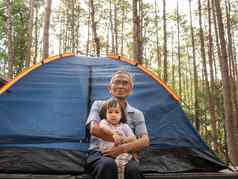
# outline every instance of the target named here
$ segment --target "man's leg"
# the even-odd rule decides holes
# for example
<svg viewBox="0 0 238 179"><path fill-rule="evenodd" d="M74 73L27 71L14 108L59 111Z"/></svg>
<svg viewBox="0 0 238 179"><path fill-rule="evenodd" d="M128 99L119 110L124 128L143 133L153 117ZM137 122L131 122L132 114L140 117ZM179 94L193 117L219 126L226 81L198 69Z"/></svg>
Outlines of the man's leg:
<svg viewBox="0 0 238 179"><path fill-rule="evenodd" d="M125 179L144 179L143 175L142 174L139 170L139 162L134 160L130 160L126 166L125 171Z"/></svg>
<svg viewBox="0 0 238 179"><path fill-rule="evenodd" d="M86 169L87 167L87 171L93 178L94 179L117 179L117 167L114 159L109 157L102 156L100 152L94 152L94 153L89 155L87 159L87 164Z"/></svg>

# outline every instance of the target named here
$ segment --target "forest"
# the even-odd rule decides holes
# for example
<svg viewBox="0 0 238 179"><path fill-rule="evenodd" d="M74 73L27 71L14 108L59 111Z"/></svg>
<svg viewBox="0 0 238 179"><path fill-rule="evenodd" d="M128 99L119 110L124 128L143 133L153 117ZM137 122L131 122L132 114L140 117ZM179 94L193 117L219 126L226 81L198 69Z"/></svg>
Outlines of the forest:
<svg viewBox="0 0 238 179"><path fill-rule="evenodd" d="M12 79L27 67L40 62L49 56L71 52L81 55L96 56L104 56L111 54L125 56L145 65L153 71L181 97L181 104L186 112L195 128L218 156L228 164L238 166L238 121L238 19L238 0L0 0L0 78Z"/></svg>

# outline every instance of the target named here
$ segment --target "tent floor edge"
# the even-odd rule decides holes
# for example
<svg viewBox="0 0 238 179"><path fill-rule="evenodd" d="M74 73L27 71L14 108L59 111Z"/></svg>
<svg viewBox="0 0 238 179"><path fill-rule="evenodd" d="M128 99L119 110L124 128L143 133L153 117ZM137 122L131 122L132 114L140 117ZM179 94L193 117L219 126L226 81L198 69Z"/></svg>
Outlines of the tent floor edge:
<svg viewBox="0 0 238 179"><path fill-rule="evenodd" d="M238 173L221 173L217 172L213 173L204 173L198 172L200 173L182 173L162 174L154 173L148 174L150 173L145 174L145 179L235 179L238 177ZM92 179L91 177L85 174L79 175L48 175L28 174L8 174L0 173L0 179L25 179Z"/></svg>

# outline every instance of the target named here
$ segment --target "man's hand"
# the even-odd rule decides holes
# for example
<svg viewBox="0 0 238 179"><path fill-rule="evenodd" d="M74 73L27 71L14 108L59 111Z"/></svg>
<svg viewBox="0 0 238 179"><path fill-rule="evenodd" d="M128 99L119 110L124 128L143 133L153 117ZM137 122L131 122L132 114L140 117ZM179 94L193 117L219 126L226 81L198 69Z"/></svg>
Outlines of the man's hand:
<svg viewBox="0 0 238 179"><path fill-rule="evenodd" d="M144 148L149 146L149 139L148 135L142 135L141 137L128 143L126 143L116 146L114 146L102 152L106 156L116 157L121 154L124 153L133 152L133 153L141 151Z"/></svg>
<svg viewBox="0 0 238 179"><path fill-rule="evenodd" d="M149 139L148 135L142 135L141 137L135 140L128 143L125 143L117 146L113 146L113 147L104 151L103 154L107 156L115 157L122 153L126 153L131 152L133 153L141 151L144 148L149 146Z"/></svg>
<svg viewBox="0 0 238 179"><path fill-rule="evenodd" d="M117 133L114 133L113 136L114 142L116 146L121 144L125 142L124 141L125 139L123 138L126 138L121 135Z"/></svg>
<svg viewBox="0 0 238 179"><path fill-rule="evenodd" d="M114 158L123 153L124 153L128 152L126 151L124 145L122 144L123 145L116 146L110 147L112 148L107 149L104 151L103 152L104 156L109 156Z"/></svg>

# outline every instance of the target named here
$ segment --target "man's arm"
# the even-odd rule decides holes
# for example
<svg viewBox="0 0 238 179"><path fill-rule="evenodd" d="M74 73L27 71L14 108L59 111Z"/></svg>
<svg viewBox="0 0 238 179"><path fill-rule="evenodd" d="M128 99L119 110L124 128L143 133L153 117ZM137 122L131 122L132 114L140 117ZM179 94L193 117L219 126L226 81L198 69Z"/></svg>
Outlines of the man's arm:
<svg viewBox="0 0 238 179"><path fill-rule="evenodd" d="M104 154L110 156L115 157L122 153L126 153L130 152L132 153L141 151L144 148L149 146L150 144L150 142L148 134L145 123L144 116L142 112L138 112L137 114L136 112L136 120L133 122L136 122L135 127L135 132L138 136L138 139L135 140L112 148L105 151Z"/></svg>
<svg viewBox="0 0 238 179"><path fill-rule="evenodd" d="M111 131L105 130L105 131L101 128L100 127L98 122L94 120L92 120L89 125L90 125L90 134L97 137L107 141L111 141L112 142L114 141L113 137L113 133Z"/></svg>
<svg viewBox="0 0 238 179"><path fill-rule="evenodd" d="M108 156L115 157L123 153L132 153L141 151L144 148L149 146L150 142L149 138L147 134L143 135L140 138L128 143L123 144L118 146L116 146L104 151L104 155Z"/></svg>
<svg viewBox="0 0 238 179"><path fill-rule="evenodd" d="M86 121L87 128L90 134L90 135L95 136L104 140L109 141L113 141L112 134L103 132L103 130L101 130L99 126L99 122L101 121L100 115L99 115L101 108L104 103L104 101L95 101L92 105L92 107L91 107L87 122Z"/></svg>
<svg viewBox="0 0 238 179"><path fill-rule="evenodd" d="M125 136L122 141L122 143L129 143L136 140L137 139L134 133L131 128L130 128L128 124L124 124L122 125L122 129L124 132Z"/></svg>
<svg viewBox="0 0 238 179"><path fill-rule="evenodd" d="M128 143L136 140L136 137L134 136L127 136L129 137L125 137L123 140L123 143Z"/></svg>

